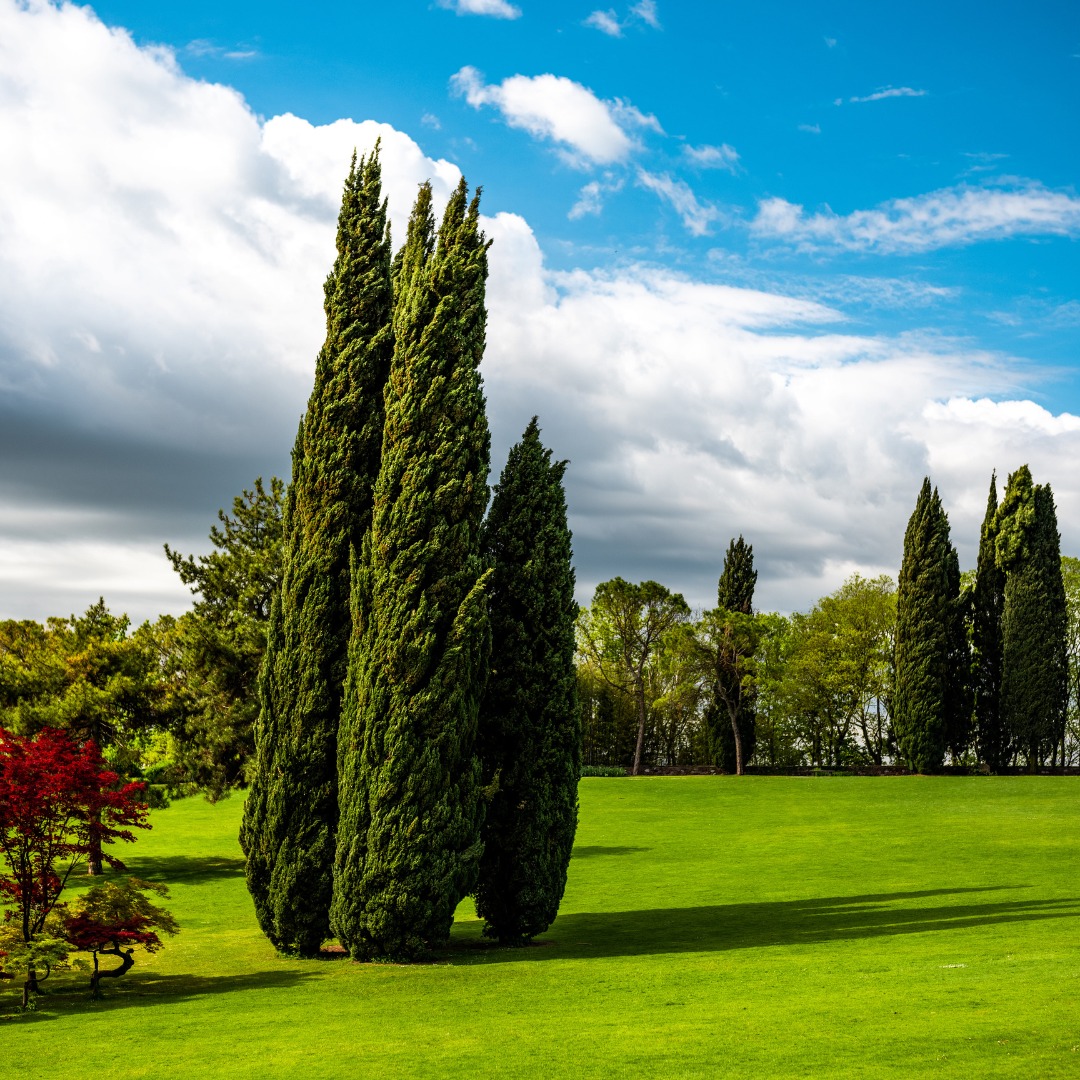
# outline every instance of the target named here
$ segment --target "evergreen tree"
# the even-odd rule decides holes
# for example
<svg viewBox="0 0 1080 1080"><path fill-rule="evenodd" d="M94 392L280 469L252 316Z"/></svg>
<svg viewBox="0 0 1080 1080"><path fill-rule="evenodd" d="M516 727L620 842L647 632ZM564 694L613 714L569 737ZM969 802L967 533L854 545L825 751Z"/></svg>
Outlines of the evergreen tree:
<svg viewBox="0 0 1080 1080"><path fill-rule="evenodd" d="M577 822L577 791L582 751L576 688L574 576L562 478L567 462L551 462L551 452L542 446L536 417L532 419L520 443L512 447L483 530L483 549L492 573L489 600L492 640L491 673L480 711L480 748L486 786L493 791L482 832L484 847L476 893L477 912L485 919L484 934L509 944L524 942L546 929L556 916L563 893Z"/></svg>
<svg viewBox="0 0 1080 1080"><path fill-rule="evenodd" d="M1053 496L1049 485L1034 485L1026 464L1010 476L999 513L996 546L998 564L1006 573L1002 627L1001 715L1016 748L1022 752L1031 771L1053 751L1064 729L1068 682L1066 647L1067 613L1060 561L1060 545Z"/></svg>
<svg viewBox="0 0 1080 1080"><path fill-rule="evenodd" d="M725 657L722 650L716 672L716 684L705 714L711 756L714 763L726 772L737 772L740 763L744 766L752 758L756 745L756 716L754 695L744 689L740 666L735 657ZM726 553L722 572L718 582L718 609L751 616L757 573L753 566L753 550L740 535L737 540L731 539ZM739 734L741 754L737 753L735 731L731 717L731 707L734 703L736 716L735 721Z"/></svg>
<svg viewBox="0 0 1080 1080"><path fill-rule="evenodd" d="M946 535L947 551L946 555L947 589L949 604L947 611L946 638L947 656L944 710L945 714L945 742L954 763L959 763L967 752L972 742L972 713L971 648L968 637L970 598L961 588L961 575L957 551L948 540L948 522L943 513L942 520Z"/></svg>
<svg viewBox="0 0 1080 1080"><path fill-rule="evenodd" d="M256 735L256 770L240 836L247 856L247 879L261 927L277 948L313 956L328 935L337 811L336 742L350 630L350 552L370 528L373 488L380 462L383 420L383 393L392 353L390 263L391 248L377 146L371 156L353 162L345 185L337 232L337 259L324 287L327 334L316 363L315 384L294 446L292 480L285 503L283 585L272 607L260 684L260 714Z"/></svg>
<svg viewBox="0 0 1080 1080"><path fill-rule="evenodd" d="M961 618L958 563L949 536L949 524L936 489L931 489L929 478L925 478L905 534L904 553L897 591L896 665L893 714L900 755L911 769L922 773L940 769L951 733L961 731L965 698L966 671L950 668L958 658L957 623Z"/></svg>
<svg viewBox="0 0 1080 1080"><path fill-rule="evenodd" d="M986 511L981 529L976 576L972 604L972 628L974 711L975 731L979 757L993 771L998 772L1008 764L1011 754L1011 741L1001 715L1002 641L1002 621L1004 606L1005 574L997 564L995 553L996 523L998 507L995 473L991 479Z"/></svg>
<svg viewBox="0 0 1080 1080"><path fill-rule="evenodd" d="M353 957L414 958L446 940L458 901L474 887L480 853L480 768L475 746L478 708L486 674L489 644L486 590L478 537L488 497L489 438L479 366L484 347L487 244L479 229L479 192L469 205L463 180L448 202L436 243L429 185L421 186L398 267L393 321L395 346L385 398L386 418L371 533L354 555L353 626L339 746L339 824L332 926Z"/></svg>

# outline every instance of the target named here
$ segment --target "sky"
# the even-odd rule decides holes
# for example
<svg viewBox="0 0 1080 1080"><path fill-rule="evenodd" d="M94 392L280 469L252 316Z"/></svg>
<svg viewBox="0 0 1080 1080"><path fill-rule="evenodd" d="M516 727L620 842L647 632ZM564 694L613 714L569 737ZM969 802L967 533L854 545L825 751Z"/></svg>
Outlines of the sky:
<svg viewBox="0 0 1080 1080"><path fill-rule="evenodd" d="M284 476L324 330L320 288L333 259L334 222L350 155L380 143L394 234L400 240L418 183L429 179L440 202L462 176L481 189L490 253L488 348L482 365L492 432L492 481L533 414L556 457L564 459L580 601L605 578L658 579L701 608L712 604L727 542L741 533L754 547L759 608L804 610L854 572L897 574L905 525L925 474L940 488L963 567L973 567L989 483L1025 463L1055 491L1064 553L1080 555L1080 6L1069 3L717 3L460 0L288 4L106 0L92 7L33 0L0 0L0 619L81 612L99 596L137 622L191 603L161 547L203 553L216 513L259 476Z"/></svg>

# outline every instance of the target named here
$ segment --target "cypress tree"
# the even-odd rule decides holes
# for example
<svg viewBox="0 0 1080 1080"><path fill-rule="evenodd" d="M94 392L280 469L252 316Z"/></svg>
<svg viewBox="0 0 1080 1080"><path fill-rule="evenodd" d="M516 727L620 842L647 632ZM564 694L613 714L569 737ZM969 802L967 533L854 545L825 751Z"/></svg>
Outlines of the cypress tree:
<svg viewBox="0 0 1080 1080"><path fill-rule="evenodd" d="M971 651L968 635L970 597L962 593L958 555L948 538L948 518L942 513L942 526L945 530L947 590L949 601L947 612L946 639L947 654L944 708L945 716L945 742L954 763L959 763L972 743L972 708Z"/></svg>
<svg viewBox="0 0 1080 1080"><path fill-rule="evenodd" d="M1032 771L1052 752L1063 730L1067 703L1067 663L1066 646L1067 612L1060 562L1060 543L1053 497L1049 484L1034 486L1026 464L1010 476L999 513L996 546L998 564L1006 573L1002 627L1001 715L1013 741Z"/></svg>
<svg viewBox="0 0 1080 1080"><path fill-rule="evenodd" d="M986 511L981 529L976 576L972 601L972 630L974 711L975 731L979 758L995 773L1008 765L1011 754L1011 741L1001 715L1002 643L1002 621L1004 605L1005 574L997 564L995 550L998 505L996 479L995 473L991 479Z"/></svg>
<svg viewBox="0 0 1080 1080"><path fill-rule="evenodd" d="M512 447L481 536L486 560L493 569L489 597L492 640L491 671L480 711L480 748L485 784L493 793L482 831L484 847L475 897L478 914L485 919L484 934L507 944L523 943L547 928L555 918L564 890L577 822L577 792L582 750L576 686L574 574L571 563L571 545L562 480L567 462L551 462L534 416L518 445Z"/></svg>
<svg viewBox="0 0 1080 1080"><path fill-rule="evenodd" d="M467 206L467 189L463 180L448 203L435 245L430 185L421 186L396 274L393 359L385 396L386 418L371 533L354 556L353 593L354 624L339 745L339 825L331 924L353 957L414 958L446 940L458 902L474 887L480 852L480 769L475 747L478 706L485 679L489 645L486 590L478 537L488 497L489 438L479 366L484 347L487 244L479 229L479 192Z"/></svg>
<svg viewBox="0 0 1080 1080"><path fill-rule="evenodd" d="M729 665L721 665L716 672L717 682L725 682L725 688L715 687L705 715L711 756L714 764L729 772L737 772L737 757L734 731L725 701L739 700L737 722L742 748L743 766L753 755L756 745L756 713L754 697L736 686L737 675ZM750 615L757 578L753 563L753 549L741 536L729 542L718 584L718 608Z"/></svg>
<svg viewBox="0 0 1080 1080"><path fill-rule="evenodd" d="M256 769L246 806L241 838L247 857L247 879L262 930L279 949L314 956L328 935L337 813L336 744L350 628L350 552L370 527L373 487L379 468L383 420L382 398L392 352L389 236L377 144L371 156L353 161L345 186L337 227L337 258L324 287L327 333L317 360L314 385L293 452L293 475L286 501L282 587L273 607L260 683L260 716L256 733Z"/></svg>
<svg viewBox="0 0 1080 1080"><path fill-rule="evenodd" d="M965 701L965 671L951 669L958 656L957 621L962 628L958 561L950 540L948 520L936 489L931 489L929 478L925 478L905 535L903 560L898 583L893 717L900 755L914 772L932 772L941 767L951 732L958 732L963 724L959 717Z"/></svg>

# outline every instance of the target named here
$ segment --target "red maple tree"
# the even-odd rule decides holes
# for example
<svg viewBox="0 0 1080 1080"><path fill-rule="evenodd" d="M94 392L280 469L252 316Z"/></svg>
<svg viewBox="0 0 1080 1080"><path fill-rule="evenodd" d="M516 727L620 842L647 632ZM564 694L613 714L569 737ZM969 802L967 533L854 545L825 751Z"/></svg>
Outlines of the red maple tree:
<svg viewBox="0 0 1080 1080"><path fill-rule="evenodd" d="M135 783L120 784L118 774L108 769L96 745L91 741L78 745L62 730L46 728L33 738L18 735L0 728L0 851L6 860L6 872L0 874L0 903L6 904L5 923L16 923L18 941L28 948L44 930L74 869L93 851L118 841L134 842L134 828L149 828L146 805L138 800L146 785ZM24 1008L49 972L39 973L31 950L23 996ZM125 869L120 859L103 851L103 859L115 870Z"/></svg>

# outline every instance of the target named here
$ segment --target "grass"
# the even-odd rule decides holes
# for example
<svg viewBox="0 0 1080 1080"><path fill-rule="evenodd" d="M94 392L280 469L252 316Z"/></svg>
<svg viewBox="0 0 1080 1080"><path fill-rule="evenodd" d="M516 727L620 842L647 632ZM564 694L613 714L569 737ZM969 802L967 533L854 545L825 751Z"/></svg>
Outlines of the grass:
<svg viewBox="0 0 1080 1080"><path fill-rule="evenodd" d="M128 1078L641 1076L1074 1077L1080 1074L1080 784L1072 778L684 778L582 780L580 829L562 913L540 946L518 951L484 947L469 901L462 905L449 951L427 966L359 965L347 960L299 961L277 957L255 926L236 837L241 803L187 800L154 814L154 830L131 850L131 871L169 884L182 933L93 1003L73 981L61 982L35 1015L14 1016L15 989L0 990L0 1060L19 1063L19 1076Z"/></svg>

